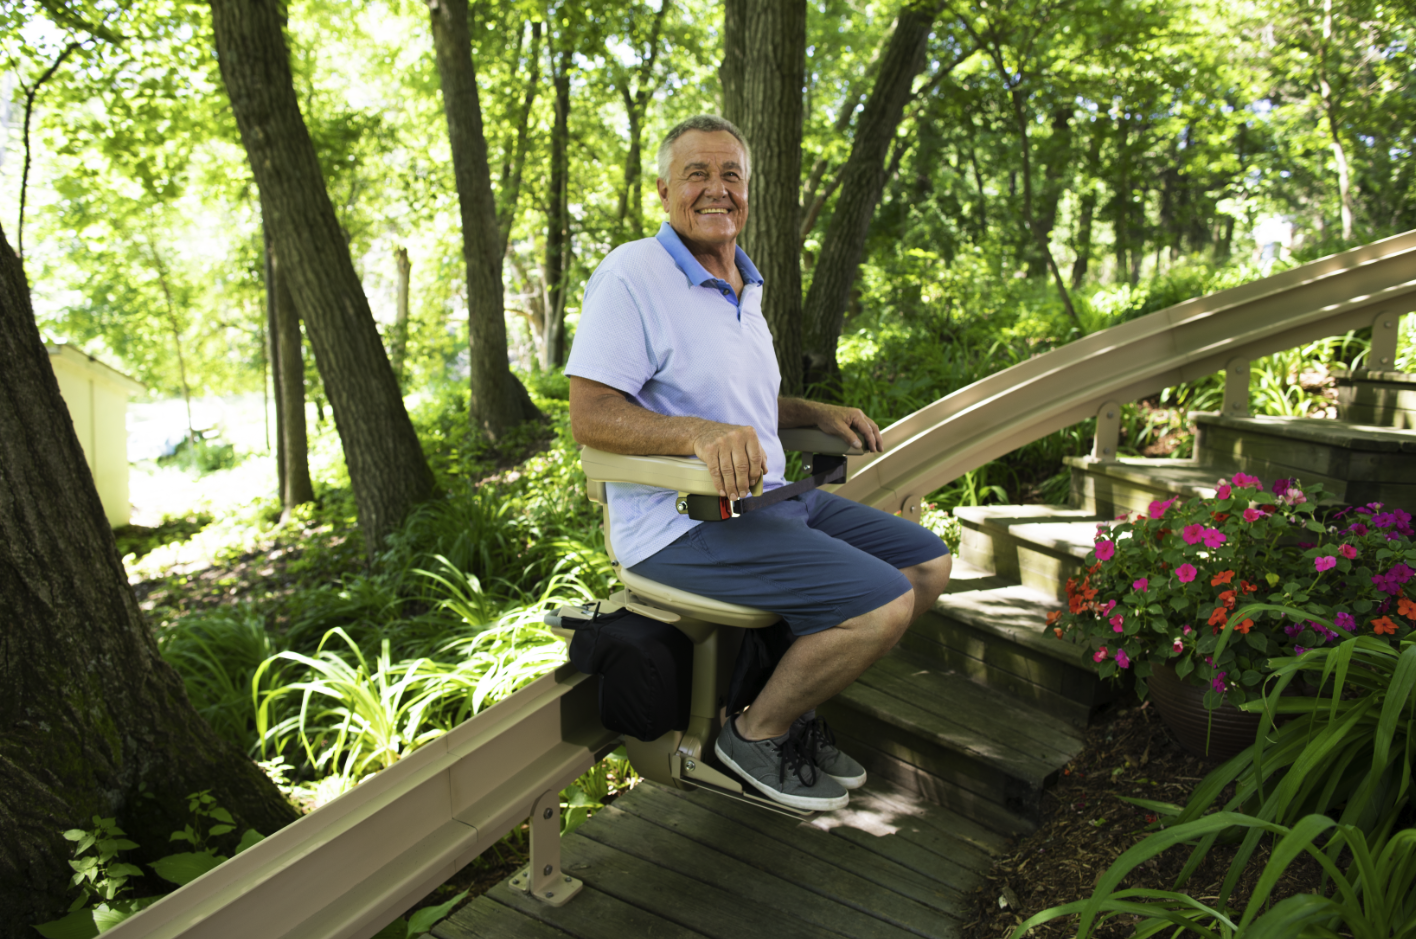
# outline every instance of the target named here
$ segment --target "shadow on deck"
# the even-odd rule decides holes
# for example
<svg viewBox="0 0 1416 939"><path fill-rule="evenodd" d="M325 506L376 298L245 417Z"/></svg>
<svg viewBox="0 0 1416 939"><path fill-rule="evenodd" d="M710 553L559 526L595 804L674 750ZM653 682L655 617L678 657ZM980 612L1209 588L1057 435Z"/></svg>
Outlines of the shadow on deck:
<svg viewBox="0 0 1416 939"><path fill-rule="evenodd" d="M1008 837L883 781L853 793L850 807L800 822L704 792L680 792L646 782L625 794L562 842L564 871L584 880L584 890L560 909L533 901L503 882L432 930L437 939L521 939L622 939L627 936L801 939L826 936L887 938L958 936L970 906L967 893L980 884Z"/></svg>

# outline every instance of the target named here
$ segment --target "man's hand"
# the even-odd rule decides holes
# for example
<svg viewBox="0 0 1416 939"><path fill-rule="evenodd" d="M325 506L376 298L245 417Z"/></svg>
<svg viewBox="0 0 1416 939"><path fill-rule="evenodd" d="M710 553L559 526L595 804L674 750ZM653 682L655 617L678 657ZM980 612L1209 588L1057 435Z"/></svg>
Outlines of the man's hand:
<svg viewBox="0 0 1416 939"><path fill-rule="evenodd" d="M852 446L870 452L879 452L883 450L883 443L878 425L859 409L800 399L779 397L779 426L783 428L815 426L822 431L842 439Z"/></svg>
<svg viewBox="0 0 1416 939"><path fill-rule="evenodd" d="M705 422L705 427L693 439L694 454L706 464L720 496L735 500L750 496L752 488L765 473L765 457L754 429L749 426L738 426Z"/></svg>

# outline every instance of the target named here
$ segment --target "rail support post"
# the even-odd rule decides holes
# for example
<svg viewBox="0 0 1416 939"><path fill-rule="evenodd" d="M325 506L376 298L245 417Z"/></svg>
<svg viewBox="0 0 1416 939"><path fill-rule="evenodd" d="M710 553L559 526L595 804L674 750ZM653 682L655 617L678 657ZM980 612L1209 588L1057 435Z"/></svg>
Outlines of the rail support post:
<svg viewBox="0 0 1416 939"><path fill-rule="evenodd" d="M1226 362L1222 412L1225 416L1241 418L1250 416L1249 405L1250 364L1247 359L1236 357Z"/></svg>
<svg viewBox="0 0 1416 939"><path fill-rule="evenodd" d="M1384 311L1373 319L1371 344L1367 364L1368 371L1390 371L1395 369L1395 363L1399 332L1400 314Z"/></svg>
<svg viewBox="0 0 1416 939"><path fill-rule="evenodd" d="M530 817L530 863L510 879L509 886L524 892L538 901L556 907L563 906L583 888L583 882L563 872L561 868L561 817L558 791L546 790L534 803Z"/></svg>
<svg viewBox="0 0 1416 939"><path fill-rule="evenodd" d="M1092 456L1094 461L1108 463L1117 461L1121 410L1119 402L1113 400L1104 402L1097 411L1096 426Z"/></svg>

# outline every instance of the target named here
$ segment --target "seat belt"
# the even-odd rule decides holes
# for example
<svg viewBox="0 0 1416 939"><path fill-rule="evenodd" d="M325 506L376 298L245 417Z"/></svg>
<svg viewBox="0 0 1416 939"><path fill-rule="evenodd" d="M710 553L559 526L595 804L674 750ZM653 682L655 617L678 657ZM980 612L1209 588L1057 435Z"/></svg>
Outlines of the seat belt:
<svg viewBox="0 0 1416 939"><path fill-rule="evenodd" d="M793 483L766 492L762 495L732 501L725 497L680 493L676 501L676 511L698 521L720 521L739 517L744 514L764 509L826 484L843 483L846 479L846 457L838 455L813 454L809 466L816 471L813 475Z"/></svg>

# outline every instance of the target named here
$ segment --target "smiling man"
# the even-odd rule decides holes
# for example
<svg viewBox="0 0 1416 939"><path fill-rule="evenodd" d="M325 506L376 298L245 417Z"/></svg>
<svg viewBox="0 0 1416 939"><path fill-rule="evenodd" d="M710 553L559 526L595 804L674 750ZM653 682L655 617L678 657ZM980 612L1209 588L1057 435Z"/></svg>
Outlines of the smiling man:
<svg viewBox="0 0 1416 939"><path fill-rule="evenodd" d="M569 362L572 429L577 442L615 453L694 455L705 461L722 495L744 498L760 478L766 491L786 484L779 428L816 427L870 451L882 448L878 426L858 409L779 397L780 375L761 303L765 284L736 240L749 214L750 149L734 124L705 114L673 127L658 150L658 193L668 218L655 237L619 246L606 257L589 281ZM840 808L865 780L865 769L839 749L814 708L846 687L895 644L913 619L932 605L947 583L951 560L943 543L927 529L817 489L733 520L706 524L676 513L674 490L612 483L606 488L616 551L620 564L651 580L705 596L779 613L796 638L759 697L720 734L714 750L726 765L774 801L809 810Z"/></svg>

